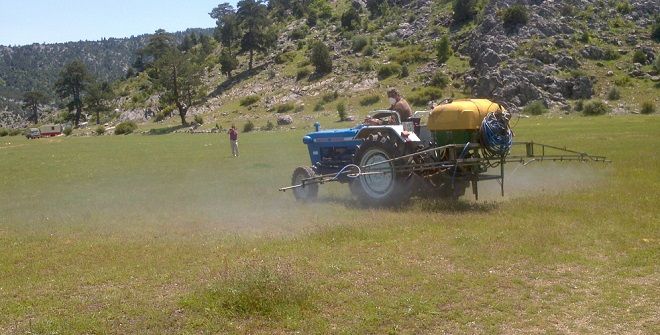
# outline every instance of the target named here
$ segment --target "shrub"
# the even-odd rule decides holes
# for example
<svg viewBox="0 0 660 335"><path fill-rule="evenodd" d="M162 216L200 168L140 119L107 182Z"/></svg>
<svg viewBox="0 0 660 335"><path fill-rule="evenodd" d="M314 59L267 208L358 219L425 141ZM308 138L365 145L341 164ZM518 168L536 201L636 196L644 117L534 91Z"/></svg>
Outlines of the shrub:
<svg viewBox="0 0 660 335"><path fill-rule="evenodd" d="M372 56L375 54L375 50L372 44L368 44L364 49L363 52L362 52L364 56Z"/></svg>
<svg viewBox="0 0 660 335"><path fill-rule="evenodd" d="M246 133L253 131L255 127L253 122L250 120L248 120L244 126L243 128L243 132Z"/></svg>
<svg viewBox="0 0 660 335"><path fill-rule="evenodd" d="M24 131L20 129L16 128L11 128L13 129L9 129L8 134L8 136L15 136L20 135L25 132Z"/></svg>
<svg viewBox="0 0 660 335"><path fill-rule="evenodd" d="M288 112L294 109L295 107L294 103L292 102L288 102L288 103L277 105L275 108L276 113L280 113L280 114Z"/></svg>
<svg viewBox="0 0 660 335"><path fill-rule="evenodd" d="M590 39L590 35L588 31L586 30L584 30L581 35L579 39L581 42L585 43L589 43Z"/></svg>
<svg viewBox="0 0 660 335"><path fill-rule="evenodd" d="M442 97L442 89L435 87L427 87L420 89L413 93L408 99L410 103L416 106L425 106L431 101L439 99Z"/></svg>
<svg viewBox="0 0 660 335"><path fill-rule="evenodd" d="M304 25L303 25L296 28L291 32L290 36L292 40L299 40L304 38L308 35L309 31L309 30L308 26Z"/></svg>
<svg viewBox="0 0 660 335"><path fill-rule="evenodd" d="M369 72L374 70L374 66L372 61L368 59L363 59L358 66L358 70L359 70L363 72Z"/></svg>
<svg viewBox="0 0 660 335"><path fill-rule="evenodd" d="M654 67L656 71L660 72L660 55L657 55L654 62Z"/></svg>
<svg viewBox="0 0 660 335"><path fill-rule="evenodd" d="M310 60L309 59L305 59L303 60L298 63L298 67L301 68L299 67L304 67L308 66L312 64Z"/></svg>
<svg viewBox="0 0 660 335"><path fill-rule="evenodd" d="M324 111L325 105L322 101L318 101L314 108L315 113L316 112Z"/></svg>
<svg viewBox="0 0 660 335"><path fill-rule="evenodd" d="M641 111L640 109L641 114L651 114L655 113L655 106L653 102L651 101L645 101L641 103Z"/></svg>
<svg viewBox="0 0 660 335"><path fill-rule="evenodd" d="M367 106L375 104L379 102L380 100L380 96L378 95L369 95L371 96L364 97L364 98L360 100L360 105L365 106Z"/></svg>
<svg viewBox="0 0 660 335"><path fill-rule="evenodd" d="M519 25L525 25L528 21L528 14L527 9L525 6L517 4L510 7L505 10L502 15L503 25L508 28L513 28Z"/></svg>
<svg viewBox="0 0 660 335"><path fill-rule="evenodd" d="M619 52L613 49L608 47L603 50L604 52L603 60L614 60L619 58L620 56Z"/></svg>
<svg viewBox="0 0 660 335"><path fill-rule="evenodd" d="M612 100L611 101L615 100L619 100L621 96L620 97L620 92L616 87L612 87L608 93L608 100Z"/></svg>
<svg viewBox="0 0 660 335"><path fill-rule="evenodd" d="M274 59L275 63L280 64L289 63L293 61L295 57L295 53L293 52L285 52L277 55L276 55Z"/></svg>
<svg viewBox="0 0 660 335"><path fill-rule="evenodd" d="M296 81L298 81L302 80L306 78L311 74L311 70L309 68L305 67L298 69L298 70L296 74Z"/></svg>
<svg viewBox="0 0 660 335"><path fill-rule="evenodd" d="M202 116L198 114L196 115L194 115L194 122L200 125L204 124L204 121Z"/></svg>
<svg viewBox="0 0 660 335"><path fill-rule="evenodd" d="M342 102L340 102L337 106L337 111L340 121L344 121L346 119L347 115L346 107L344 103Z"/></svg>
<svg viewBox="0 0 660 335"><path fill-rule="evenodd" d="M270 131L274 129L275 127L273 123L269 120L266 124L264 128L263 129L267 131Z"/></svg>
<svg viewBox="0 0 660 335"><path fill-rule="evenodd" d="M430 84L432 86L441 88L445 88L449 83L449 77L443 73L439 72L436 72L431 79Z"/></svg>
<svg viewBox="0 0 660 335"><path fill-rule="evenodd" d="M615 85L621 87L628 86L632 85L632 81L631 81L630 77L626 76L622 76L620 77L615 79L614 82Z"/></svg>
<svg viewBox="0 0 660 335"><path fill-rule="evenodd" d="M656 19L656 23L652 26L651 38L657 42L660 42L660 19Z"/></svg>
<svg viewBox="0 0 660 335"><path fill-rule="evenodd" d="M105 134L106 130L106 128L104 126L100 125L95 129L96 136L97 135L99 136Z"/></svg>
<svg viewBox="0 0 660 335"><path fill-rule="evenodd" d="M352 39L352 50L355 52L361 52L369 43L367 38L363 36L357 36Z"/></svg>
<svg viewBox="0 0 660 335"><path fill-rule="evenodd" d="M632 7L630 3L627 1L619 1L621 2L617 3L616 8L617 11L622 14L628 14L632 11Z"/></svg>
<svg viewBox="0 0 660 335"><path fill-rule="evenodd" d="M313 27L316 26L318 19L318 15L316 10L310 10L307 17L306 22L306 23L309 27Z"/></svg>
<svg viewBox="0 0 660 335"><path fill-rule="evenodd" d="M385 64L380 67L378 71L378 76L379 80L383 80L391 76L396 75L401 73L401 65L397 63L392 63L388 64Z"/></svg>
<svg viewBox="0 0 660 335"><path fill-rule="evenodd" d="M562 16L571 17L573 17L575 14L575 9L573 5L569 4L566 4L561 7L560 12Z"/></svg>
<svg viewBox="0 0 660 335"><path fill-rule="evenodd" d="M260 100L260 96L256 95L250 95L240 100L240 105L243 106L250 106L256 103Z"/></svg>
<svg viewBox="0 0 660 335"><path fill-rule="evenodd" d="M355 8L351 6L348 10L341 15L341 26L346 29L349 30L353 30L359 27L360 25L360 17L358 12Z"/></svg>
<svg viewBox="0 0 660 335"><path fill-rule="evenodd" d="M548 112L548 110L544 103L541 101L533 101L523 108L523 113L529 115L541 115Z"/></svg>
<svg viewBox="0 0 660 335"><path fill-rule="evenodd" d="M399 76L401 78L405 78L409 76L409 70L407 65L403 65L401 68L401 72Z"/></svg>
<svg viewBox="0 0 660 335"><path fill-rule="evenodd" d="M332 70L333 65L329 50L327 46L321 42L316 42L311 46L310 62L316 67L316 71L321 74L330 73Z"/></svg>
<svg viewBox="0 0 660 335"><path fill-rule="evenodd" d="M339 97L339 93L337 91L333 91L335 92L328 93L322 96L322 100L324 103L328 103L334 101Z"/></svg>
<svg viewBox="0 0 660 335"><path fill-rule="evenodd" d="M604 102L597 100L593 100L595 101L590 101L584 104L583 110L583 114L589 116L598 115L602 115L607 114L611 112L611 108L606 104Z"/></svg>
<svg viewBox="0 0 660 335"><path fill-rule="evenodd" d="M584 101L582 100L578 100L575 105L574 110L579 112L583 111L584 105Z"/></svg>
<svg viewBox="0 0 660 335"><path fill-rule="evenodd" d="M0 128L0 137L4 137L9 135L9 131L8 130L4 128Z"/></svg>
<svg viewBox="0 0 660 335"><path fill-rule="evenodd" d="M401 64L411 64L425 62L429 60L429 56L427 52L420 46L410 46L398 51L389 57L391 61Z"/></svg>
<svg viewBox="0 0 660 335"><path fill-rule="evenodd" d="M171 116L173 111L174 111L175 107L174 105L168 105L162 109L162 112L165 117L169 117Z"/></svg>
<svg viewBox="0 0 660 335"><path fill-rule="evenodd" d="M73 131L72 127L65 127L63 130L63 134L66 136L70 136L71 135Z"/></svg>
<svg viewBox="0 0 660 335"><path fill-rule="evenodd" d="M437 59L440 64L442 64L446 62L449 58L451 54L451 51L449 41L447 35L444 35L440 41L437 46Z"/></svg>
<svg viewBox="0 0 660 335"><path fill-rule="evenodd" d="M584 70L578 69L574 69L570 71L570 74L573 79L574 78L587 77L588 75Z"/></svg>
<svg viewBox="0 0 660 335"><path fill-rule="evenodd" d="M122 135L129 134L133 132L137 129L137 125L135 122L131 121L126 121L117 125L114 131L115 135Z"/></svg>
<svg viewBox="0 0 660 335"><path fill-rule="evenodd" d="M162 111L157 113L156 114L154 118L154 122L158 122L162 121L166 118L163 112Z"/></svg>
<svg viewBox="0 0 660 335"><path fill-rule="evenodd" d="M645 53L641 50L636 50L633 55L633 63L639 63L643 65L647 63L647 57Z"/></svg>
<svg viewBox="0 0 660 335"><path fill-rule="evenodd" d="M453 13L454 11L453 18L454 22L458 24L472 20L477 14L476 7L477 0L453 0Z"/></svg>

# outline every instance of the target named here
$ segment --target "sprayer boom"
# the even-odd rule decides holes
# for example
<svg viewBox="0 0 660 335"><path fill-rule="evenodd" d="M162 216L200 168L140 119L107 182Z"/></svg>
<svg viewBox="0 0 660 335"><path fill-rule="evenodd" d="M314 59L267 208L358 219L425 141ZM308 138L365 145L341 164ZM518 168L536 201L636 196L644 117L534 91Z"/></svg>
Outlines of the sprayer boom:
<svg viewBox="0 0 660 335"><path fill-rule="evenodd" d="M454 191L457 183L472 183L473 192L478 200L478 189L476 183L480 181L491 180L497 180L502 186L502 195L504 195L504 164L509 163L518 163L524 166L534 162L551 161L567 161L611 163L605 156L597 156L560 147L532 142L513 142L511 148L512 154L499 156L491 154L479 144L474 143L460 144L453 144L422 149L412 153L391 158L372 161L364 165L349 164L337 173L320 175L313 175L300 179L291 186L278 189L283 191L314 186L330 182L358 182L360 178L374 178L378 176L403 176L409 180L414 174L428 181L438 177L446 179ZM500 167L498 174L486 174L487 170Z"/></svg>

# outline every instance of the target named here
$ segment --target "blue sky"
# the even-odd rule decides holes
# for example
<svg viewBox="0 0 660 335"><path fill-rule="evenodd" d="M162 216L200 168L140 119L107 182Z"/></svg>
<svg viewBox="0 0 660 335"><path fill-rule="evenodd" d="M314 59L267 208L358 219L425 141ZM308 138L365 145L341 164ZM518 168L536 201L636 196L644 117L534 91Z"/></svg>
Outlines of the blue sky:
<svg viewBox="0 0 660 335"><path fill-rule="evenodd" d="M48 43L87 40L98 40L104 37L125 37L147 33L151 33L160 28L171 32L193 28L213 27L216 23L207 14L221 2L229 2L235 4L236 0L195 0L187 1L165 0L113 0L107 1L81 0L0 0L0 45L22 45L34 43Z"/></svg>

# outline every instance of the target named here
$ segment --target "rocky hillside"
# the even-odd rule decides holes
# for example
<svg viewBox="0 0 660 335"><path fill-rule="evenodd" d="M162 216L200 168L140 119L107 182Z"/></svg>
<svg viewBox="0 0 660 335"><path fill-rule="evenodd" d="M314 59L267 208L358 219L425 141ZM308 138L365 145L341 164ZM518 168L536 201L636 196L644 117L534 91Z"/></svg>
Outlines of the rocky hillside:
<svg viewBox="0 0 660 335"><path fill-rule="evenodd" d="M647 79L658 82L657 69L640 70L642 66L651 64L655 60L659 44L650 40L648 29L653 23L653 15L660 12L660 2L652 0L631 1L629 10L616 6L622 1L549 1L529 0L525 1L493 0L488 3L483 12L485 17L458 48L463 53L469 56L473 68L464 78L466 84L475 95L495 98L519 107L537 100L568 110L568 99L587 99L604 92L593 89L600 79L601 87L606 86L608 80L599 76L597 71L592 71L590 65L606 69L606 75L611 77L616 75ZM529 9L528 23L506 28L498 15L501 11L515 3L525 4ZM644 62L637 65L629 58L637 51L644 53Z"/></svg>
<svg viewBox="0 0 660 335"><path fill-rule="evenodd" d="M239 55L239 66L231 79L221 74L219 62L220 46L204 60L204 80L208 95L203 104L193 107L189 113L203 116L206 125L255 122L258 128L284 114L294 121L307 125L314 118L335 119L337 109L347 109L349 114L358 116L377 107L385 107L384 90L390 86L397 86L419 110L445 98L473 96L497 99L517 111L537 100L555 112L573 113L584 99L604 100L614 113L638 112L640 102L647 100L658 106L660 43L652 38L660 10L660 2L653 0L489 0L471 1L476 4L473 16L459 23L451 0L389 0L351 1L328 1L332 14L311 24L309 18L289 14L274 24L279 30L277 45L264 54L257 54L254 70L247 70L247 55ZM158 91L144 73L115 85L117 119L145 122L155 115L157 122L176 124L171 106L160 105ZM310 47L315 41L321 41L330 48L333 64L331 74L318 75L309 61ZM446 60L438 61L438 42L447 36L453 53ZM343 18L351 7L357 8L358 18L347 26ZM369 11L374 3L382 3L377 13Z"/></svg>

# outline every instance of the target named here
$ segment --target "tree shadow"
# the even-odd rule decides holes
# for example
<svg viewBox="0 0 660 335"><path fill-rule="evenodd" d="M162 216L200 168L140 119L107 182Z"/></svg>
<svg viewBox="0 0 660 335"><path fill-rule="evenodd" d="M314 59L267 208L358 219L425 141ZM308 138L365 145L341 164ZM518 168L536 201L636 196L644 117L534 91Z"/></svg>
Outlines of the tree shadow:
<svg viewBox="0 0 660 335"><path fill-rule="evenodd" d="M219 96L225 92L229 90L241 82L253 76L258 74L264 70L269 63L265 63L258 66L253 67L251 70L249 69L235 75L230 79L229 78L222 83L214 89L210 96L215 97Z"/></svg>
<svg viewBox="0 0 660 335"><path fill-rule="evenodd" d="M186 128L188 127L184 125L178 125L176 126L150 129L148 133L146 134L151 135L164 135L169 134L181 129Z"/></svg>
<svg viewBox="0 0 660 335"><path fill-rule="evenodd" d="M322 73L315 71L309 75L308 80L310 82L315 82L319 81L324 78L328 76L328 73Z"/></svg>
<svg viewBox="0 0 660 335"><path fill-rule="evenodd" d="M519 33L520 30L523 25L518 25L504 24L503 26L505 34L506 35L509 37L510 37Z"/></svg>

